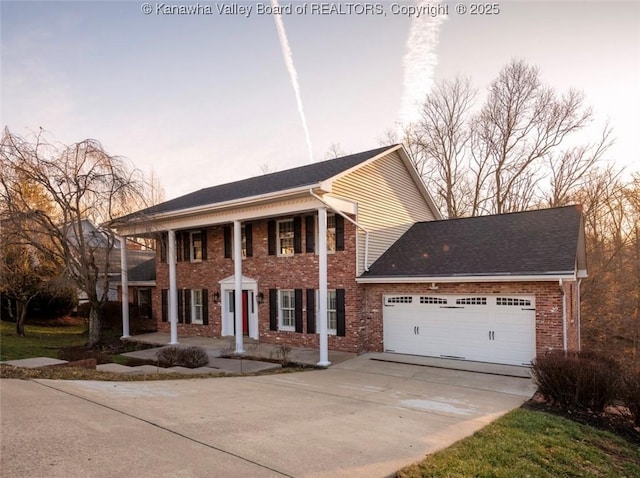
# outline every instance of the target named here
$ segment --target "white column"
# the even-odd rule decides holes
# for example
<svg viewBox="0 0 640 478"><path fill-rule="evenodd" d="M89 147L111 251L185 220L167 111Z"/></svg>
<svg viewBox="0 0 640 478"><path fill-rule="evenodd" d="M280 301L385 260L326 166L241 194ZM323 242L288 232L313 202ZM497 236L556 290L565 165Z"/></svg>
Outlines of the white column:
<svg viewBox="0 0 640 478"><path fill-rule="evenodd" d="M318 210L318 233L319 237L318 242L318 257L319 279L319 292L318 296L319 304L319 317L318 315L320 355L318 365L326 367L330 365L328 357L328 343L327 320L327 291L328 287L327 270L327 209L321 206Z"/></svg>
<svg viewBox="0 0 640 478"><path fill-rule="evenodd" d="M234 270L235 288L235 302L234 306L235 314L235 333L236 353L240 354L244 353L243 344L243 310L242 306L243 302L242 291L242 255L241 232L241 221L235 220L233 230L234 234L233 251Z"/></svg>
<svg viewBox="0 0 640 478"><path fill-rule="evenodd" d="M175 230L168 230L168 251L169 273L169 317L171 336L169 344L174 345L178 344L177 328L178 314L177 284L176 271L176 245Z"/></svg>
<svg viewBox="0 0 640 478"><path fill-rule="evenodd" d="M121 296L122 304L122 338L130 338L129 315L129 305L128 282L128 269L127 258L126 239L123 237L118 237L120 242L121 252L120 256L121 264L121 278L122 298Z"/></svg>

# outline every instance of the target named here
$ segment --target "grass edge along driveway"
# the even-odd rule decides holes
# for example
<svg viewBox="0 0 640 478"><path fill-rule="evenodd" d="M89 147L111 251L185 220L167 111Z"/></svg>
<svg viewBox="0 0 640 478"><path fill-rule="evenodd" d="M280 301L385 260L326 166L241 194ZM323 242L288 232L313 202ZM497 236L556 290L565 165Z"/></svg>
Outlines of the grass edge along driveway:
<svg viewBox="0 0 640 478"><path fill-rule="evenodd" d="M512 411L470 436L445 449L428 456L421 462L404 468L397 473L400 478L430 477L517 477L556 478L560 476L587 477L640 477L640 448L611 433L577 423L565 418L538 411L531 411L520 408Z"/></svg>

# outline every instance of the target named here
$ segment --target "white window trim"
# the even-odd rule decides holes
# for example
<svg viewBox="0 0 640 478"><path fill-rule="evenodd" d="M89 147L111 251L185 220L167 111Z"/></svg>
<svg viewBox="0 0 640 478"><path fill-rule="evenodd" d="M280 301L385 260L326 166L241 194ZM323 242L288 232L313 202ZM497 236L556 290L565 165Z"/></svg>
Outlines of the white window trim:
<svg viewBox="0 0 640 478"><path fill-rule="evenodd" d="M204 325L204 309L202 289L191 289L191 319L192 317L191 323L198 325ZM198 305L195 300L198 292L200 297L200 302ZM197 310L201 311L200 312L200 319L198 320L195 318L198 317Z"/></svg>
<svg viewBox="0 0 640 478"><path fill-rule="evenodd" d="M278 257L291 257L295 255L294 246L295 242L295 238L294 221L292 217L288 219L284 219L276 221L276 245L277 249L276 252ZM292 253L281 253L281 247L280 224L283 223L291 223L291 227L293 231L292 244L291 249L292 247Z"/></svg>
<svg viewBox="0 0 640 478"><path fill-rule="evenodd" d="M337 309L330 309L329 305L330 297L330 293L336 294L336 289L327 289L327 333L330 335L337 335ZM316 299L315 304L316 302L316 333L319 333L319 327L318 323L319 315L319 292L316 288L315 293ZM328 320L330 311L334 311L336 315L336 328L330 328ZM337 305L337 296L336 298L336 307Z"/></svg>
<svg viewBox="0 0 640 478"><path fill-rule="evenodd" d="M285 331L290 331L295 332L295 289L282 289L278 291L278 330ZM292 326L284 325L283 318L283 309L282 305L283 301L282 297L284 292L292 293L293 307L289 310L293 310L294 318L294 322Z"/></svg>
<svg viewBox="0 0 640 478"><path fill-rule="evenodd" d="M202 238L202 231L191 231L189 236L189 240L190 262L202 262L203 251L202 248L203 243ZM200 235L200 258L195 258L194 235Z"/></svg>

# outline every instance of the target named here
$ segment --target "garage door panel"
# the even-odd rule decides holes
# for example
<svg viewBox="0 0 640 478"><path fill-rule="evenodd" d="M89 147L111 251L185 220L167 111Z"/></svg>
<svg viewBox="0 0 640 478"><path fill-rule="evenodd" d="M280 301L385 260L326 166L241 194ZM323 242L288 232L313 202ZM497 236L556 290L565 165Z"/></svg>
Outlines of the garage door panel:
<svg viewBox="0 0 640 478"><path fill-rule="evenodd" d="M385 296L384 319L384 349L402 353L432 356L456 357L471 360L513 364L527 364L535 355L535 298L530 296L450 295L430 294L426 295Z"/></svg>

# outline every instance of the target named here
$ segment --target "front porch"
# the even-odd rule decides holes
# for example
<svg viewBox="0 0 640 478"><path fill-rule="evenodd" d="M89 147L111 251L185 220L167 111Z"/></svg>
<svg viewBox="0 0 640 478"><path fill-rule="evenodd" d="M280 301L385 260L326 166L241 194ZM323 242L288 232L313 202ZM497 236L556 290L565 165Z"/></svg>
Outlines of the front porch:
<svg viewBox="0 0 640 478"><path fill-rule="evenodd" d="M181 336L178 346L195 346L203 348L209 356L213 358L235 352L235 336L218 338L195 336ZM250 338L244 337L244 345L245 355L257 359L282 360L283 347L287 344L273 344L260 342ZM288 361L301 364L316 366L318 362L318 349L288 346ZM158 345L160 347L167 346L171 338L170 333L162 332L155 332L122 338L122 340ZM336 364L358 356L354 353L328 350L329 363ZM155 357L156 349L148 349Z"/></svg>

